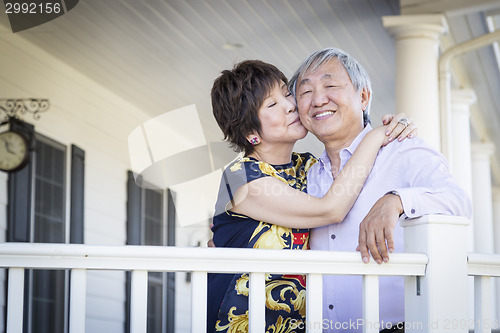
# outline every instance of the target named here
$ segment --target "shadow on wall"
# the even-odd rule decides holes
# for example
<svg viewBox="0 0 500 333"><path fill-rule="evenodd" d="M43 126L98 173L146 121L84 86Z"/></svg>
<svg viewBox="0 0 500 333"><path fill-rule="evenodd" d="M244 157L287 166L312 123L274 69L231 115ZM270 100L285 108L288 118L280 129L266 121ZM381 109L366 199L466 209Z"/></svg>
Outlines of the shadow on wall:
<svg viewBox="0 0 500 333"><path fill-rule="evenodd" d="M137 185L146 188L164 189L169 188L174 192L177 217L180 226L187 226L212 217L223 169L227 165L237 157L237 153L231 150L226 142L211 142L207 143L199 117L195 104L171 111L146 121L131 132L128 138L129 156L134 177Z"/></svg>

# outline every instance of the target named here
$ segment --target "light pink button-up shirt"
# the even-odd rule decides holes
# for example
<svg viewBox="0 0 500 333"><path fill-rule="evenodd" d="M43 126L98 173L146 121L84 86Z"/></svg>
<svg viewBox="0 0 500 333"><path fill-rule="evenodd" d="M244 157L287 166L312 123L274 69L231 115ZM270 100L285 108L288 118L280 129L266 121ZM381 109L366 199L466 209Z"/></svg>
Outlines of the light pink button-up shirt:
<svg viewBox="0 0 500 333"><path fill-rule="evenodd" d="M446 160L442 155L418 138L400 142L393 142L380 150L373 168L356 202L343 222L315 229L311 233L310 244L312 250L355 251L358 244L359 225L377 200L389 191L394 190L399 192L404 208L404 216L412 218L430 214L443 214L471 217L471 202L467 195L457 184L449 172ZM324 276L324 305L322 326L325 332L362 332L362 281L360 276ZM381 329L388 328L387 323L404 322L404 279L400 277L380 277L380 323L368 323L372 325L380 324ZM330 159L325 151L308 173L308 193L314 196L321 197L325 195L333 181ZM365 135L372 128L368 125L356 138L351 145L340 152L342 169ZM395 252L403 252L403 230L398 224L394 232L395 244Z"/></svg>

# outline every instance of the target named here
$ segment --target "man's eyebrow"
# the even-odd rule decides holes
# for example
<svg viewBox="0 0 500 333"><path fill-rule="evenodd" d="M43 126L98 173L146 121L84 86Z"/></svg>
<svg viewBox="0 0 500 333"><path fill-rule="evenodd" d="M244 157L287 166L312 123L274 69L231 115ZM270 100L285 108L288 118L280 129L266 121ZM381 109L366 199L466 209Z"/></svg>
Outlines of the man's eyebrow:
<svg viewBox="0 0 500 333"><path fill-rule="evenodd" d="M302 85L309 84L311 83L310 79L306 79L308 78L301 80L298 85L298 87L301 87ZM321 81L322 80L332 79L333 76L331 74L327 73L321 77Z"/></svg>
<svg viewBox="0 0 500 333"><path fill-rule="evenodd" d="M304 79L300 81L298 87L296 88L298 88L305 84L309 84L310 82L310 80L308 79Z"/></svg>

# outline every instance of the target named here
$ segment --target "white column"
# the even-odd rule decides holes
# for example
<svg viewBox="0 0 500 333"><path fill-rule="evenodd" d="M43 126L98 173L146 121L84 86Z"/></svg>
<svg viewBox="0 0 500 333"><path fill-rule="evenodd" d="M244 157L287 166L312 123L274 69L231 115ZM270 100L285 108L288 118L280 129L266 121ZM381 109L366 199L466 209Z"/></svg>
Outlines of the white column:
<svg viewBox="0 0 500 333"><path fill-rule="evenodd" d="M492 187L492 200L493 214L494 236L494 247L495 253L500 254L500 187L498 186L494 186L496 187Z"/></svg>
<svg viewBox="0 0 500 333"><path fill-rule="evenodd" d="M490 253L494 253L493 232L492 187L490 161L490 157L494 151L494 145L491 143L474 143L471 145L472 151L472 182L473 222L474 236L475 252Z"/></svg>
<svg viewBox="0 0 500 333"><path fill-rule="evenodd" d="M440 151L440 129L438 68L439 50L439 37L448 30L444 15L402 15L400 16L389 16L383 17L384 27L394 36L396 43L396 111L406 113L419 124L419 136L435 148Z"/></svg>
<svg viewBox="0 0 500 333"><path fill-rule="evenodd" d="M473 90L467 90L463 89L452 91L451 97L452 127L452 144L453 151L450 165L458 184L466 191L470 198L472 198L472 174L470 126L470 106L476 102L476 95ZM468 228L468 250L472 252L474 249L474 237L472 223Z"/></svg>
<svg viewBox="0 0 500 333"><path fill-rule="evenodd" d="M494 247L495 253L500 254L500 187L493 187L492 190L493 214L494 236Z"/></svg>
<svg viewBox="0 0 500 333"><path fill-rule="evenodd" d="M462 89L460 90L455 90L451 92L451 127L451 147L453 150L451 156L450 167L458 183L468 194L472 199L472 178L470 124L470 106L477 101L474 91ZM467 248L468 252L474 252L474 231L472 222L467 228ZM468 277L468 291L469 299L474 299L474 277ZM474 302L468 302L468 320L473 323L474 315ZM473 325L468 328L472 329Z"/></svg>
<svg viewBox="0 0 500 333"><path fill-rule="evenodd" d="M495 187L492 189L493 205L493 213L494 235L494 249L496 254L500 254L500 187ZM496 281L496 297L494 298L496 301L496 319L500 322L500 279L497 278L492 281Z"/></svg>
<svg viewBox="0 0 500 333"><path fill-rule="evenodd" d="M452 127L452 136L453 146L452 161L450 161L454 175L459 185L472 197L472 182L471 159L471 155L470 151L471 147L470 120L470 106L476 102L476 93L472 90L460 89L462 90L453 90L451 94Z"/></svg>

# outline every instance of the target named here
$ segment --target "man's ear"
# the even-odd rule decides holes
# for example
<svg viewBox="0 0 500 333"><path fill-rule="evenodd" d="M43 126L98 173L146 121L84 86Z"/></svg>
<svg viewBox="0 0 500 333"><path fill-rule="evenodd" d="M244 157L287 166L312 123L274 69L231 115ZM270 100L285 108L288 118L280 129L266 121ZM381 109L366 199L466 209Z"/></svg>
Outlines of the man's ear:
<svg viewBox="0 0 500 333"><path fill-rule="evenodd" d="M371 92L367 90L366 86L365 88L363 88L360 94L362 109L363 110L365 110L367 108L369 100L370 100Z"/></svg>

